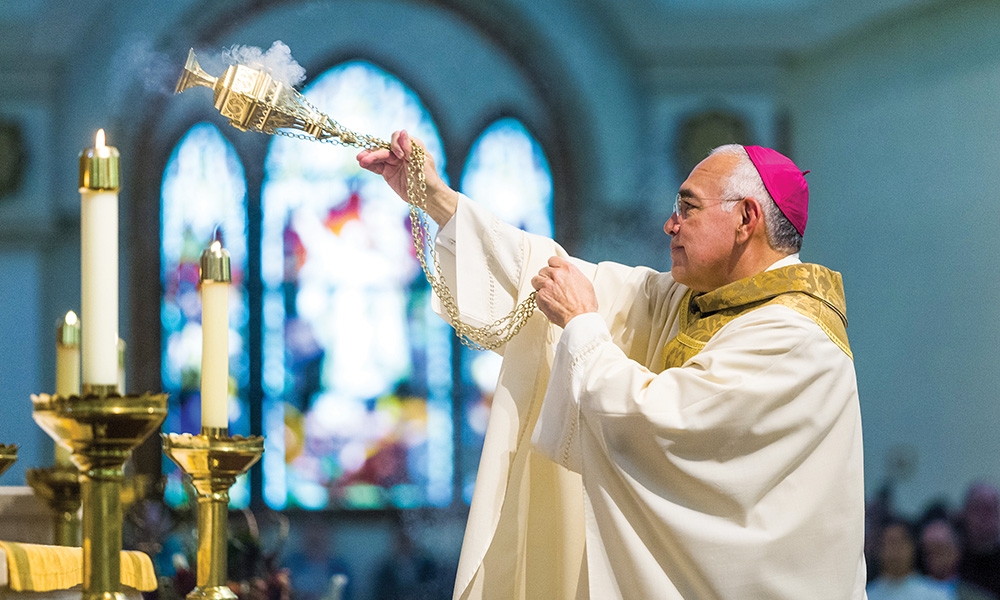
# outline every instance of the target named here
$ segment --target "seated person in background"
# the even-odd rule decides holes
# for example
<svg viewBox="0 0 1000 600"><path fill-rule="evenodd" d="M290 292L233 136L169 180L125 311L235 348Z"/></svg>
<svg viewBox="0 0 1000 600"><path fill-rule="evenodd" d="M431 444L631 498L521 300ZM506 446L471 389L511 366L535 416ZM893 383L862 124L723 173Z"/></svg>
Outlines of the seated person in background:
<svg viewBox="0 0 1000 600"><path fill-rule="evenodd" d="M962 579L958 573L958 567L961 556L961 549L957 533L949 521L940 518L928 522L924 525L920 534L920 552L924 573L931 578L944 584L951 592L953 600L997 600L996 596L983 588Z"/></svg>
<svg viewBox="0 0 1000 600"><path fill-rule="evenodd" d="M881 567L880 575L867 586L868 600L950 600L951 596L943 585L919 574L916 570L916 546L913 528L907 521L897 518L892 518L887 521L881 533L881 542L878 549L878 559Z"/></svg>
<svg viewBox="0 0 1000 600"><path fill-rule="evenodd" d="M989 483L981 481L972 483L967 492L959 520L964 548L962 558L959 565L959 573L963 578L988 590L995 595L1000 596L1000 494L995 486Z"/></svg>

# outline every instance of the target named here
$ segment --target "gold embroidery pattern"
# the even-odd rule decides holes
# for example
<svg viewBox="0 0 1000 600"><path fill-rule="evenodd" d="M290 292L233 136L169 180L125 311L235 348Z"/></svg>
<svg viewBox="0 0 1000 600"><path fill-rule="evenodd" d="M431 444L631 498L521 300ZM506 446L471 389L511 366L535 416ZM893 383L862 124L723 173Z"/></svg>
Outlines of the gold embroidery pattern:
<svg viewBox="0 0 1000 600"><path fill-rule="evenodd" d="M801 263L761 273L732 283L707 293L696 295L690 290L682 300L682 305L688 308L680 314L678 335L664 346L664 368L678 367L697 354L720 329L734 319L748 312L767 305L778 304L788 307L813 320L841 350L853 359L847 336L846 304L841 275L820 265Z"/></svg>

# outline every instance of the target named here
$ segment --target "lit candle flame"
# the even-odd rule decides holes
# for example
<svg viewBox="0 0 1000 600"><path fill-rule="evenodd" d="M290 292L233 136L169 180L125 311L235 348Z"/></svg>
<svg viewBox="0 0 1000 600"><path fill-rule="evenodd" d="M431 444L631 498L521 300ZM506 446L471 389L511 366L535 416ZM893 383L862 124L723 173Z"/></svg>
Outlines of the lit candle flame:
<svg viewBox="0 0 1000 600"><path fill-rule="evenodd" d="M75 312L71 310L65 315L64 320L65 324L71 326L77 324L78 318Z"/></svg>
<svg viewBox="0 0 1000 600"><path fill-rule="evenodd" d="M105 147L105 132L102 128L97 131L95 142L95 147L99 149Z"/></svg>

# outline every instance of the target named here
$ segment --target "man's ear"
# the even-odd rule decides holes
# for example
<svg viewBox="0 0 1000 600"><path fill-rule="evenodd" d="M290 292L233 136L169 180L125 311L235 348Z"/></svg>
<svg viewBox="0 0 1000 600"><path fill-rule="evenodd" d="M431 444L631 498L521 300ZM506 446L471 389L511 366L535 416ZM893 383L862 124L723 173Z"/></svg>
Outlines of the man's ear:
<svg viewBox="0 0 1000 600"><path fill-rule="evenodd" d="M764 226L764 222L763 209L757 200L751 197L743 198L740 209L740 220L739 231L743 233L748 240L758 228Z"/></svg>
<svg viewBox="0 0 1000 600"><path fill-rule="evenodd" d="M742 224L748 227L752 226L755 227L760 224L763 224L763 210L759 202L755 199L751 197L747 197L742 204L741 212Z"/></svg>

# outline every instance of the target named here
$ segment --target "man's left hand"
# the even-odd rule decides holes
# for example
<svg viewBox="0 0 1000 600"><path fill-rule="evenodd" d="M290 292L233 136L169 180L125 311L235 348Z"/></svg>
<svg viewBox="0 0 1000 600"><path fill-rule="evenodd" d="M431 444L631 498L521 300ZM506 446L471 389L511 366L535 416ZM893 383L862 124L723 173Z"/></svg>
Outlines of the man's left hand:
<svg viewBox="0 0 1000 600"><path fill-rule="evenodd" d="M532 278L531 283L537 292L536 304L551 322L563 328L572 318L580 314L598 311L598 304L593 285L579 269L566 259L554 256L548 260L548 266L541 269L538 274Z"/></svg>

